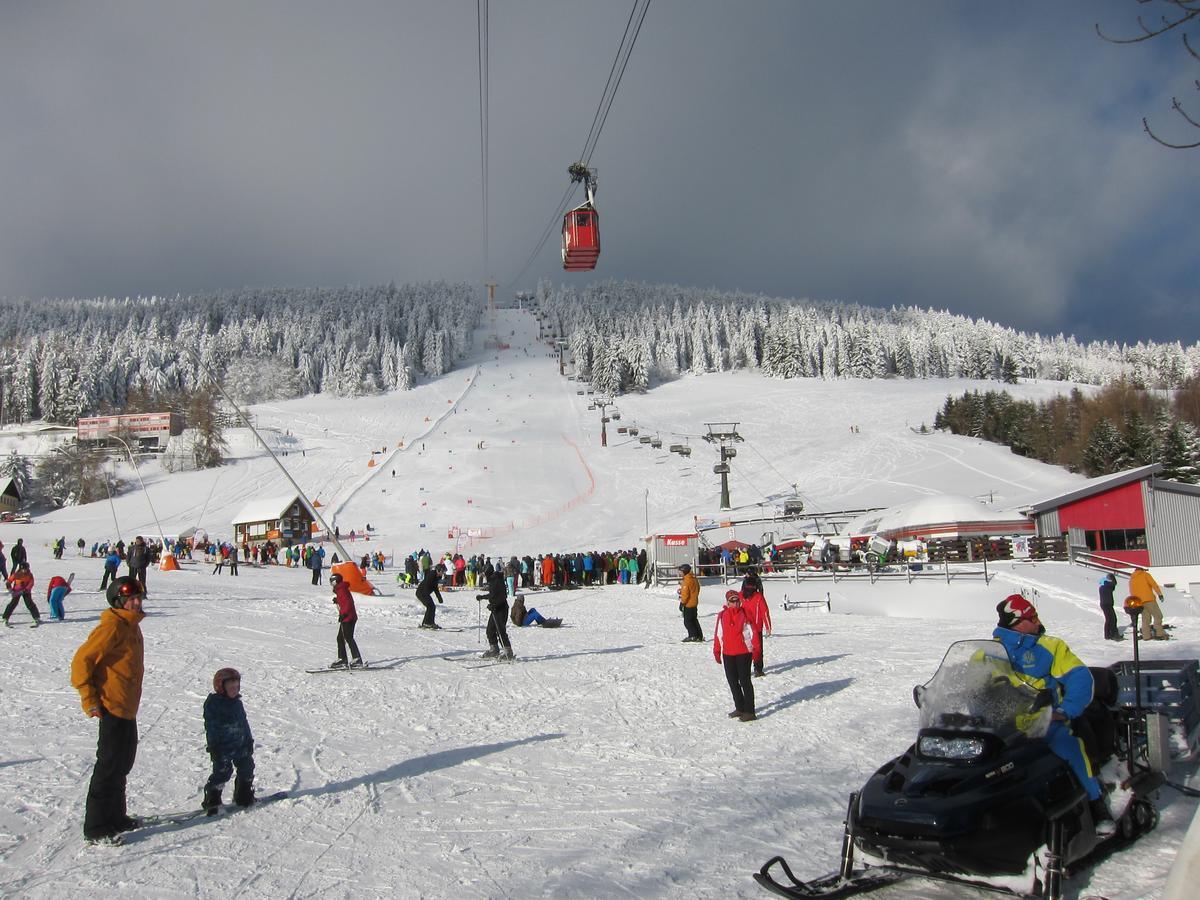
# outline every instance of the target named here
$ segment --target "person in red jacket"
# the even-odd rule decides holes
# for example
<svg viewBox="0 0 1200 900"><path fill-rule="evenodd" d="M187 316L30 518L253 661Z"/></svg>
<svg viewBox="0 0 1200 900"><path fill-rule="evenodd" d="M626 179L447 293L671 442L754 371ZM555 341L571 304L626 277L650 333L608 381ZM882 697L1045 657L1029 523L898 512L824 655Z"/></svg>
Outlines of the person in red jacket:
<svg viewBox="0 0 1200 900"><path fill-rule="evenodd" d="M738 718L744 722L756 720L754 691L751 676L751 661L754 642L754 628L742 605L742 597L739 592L730 590L726 593L724 607L717 617L714 629L714 657L718 663L724 663L725 673L736 708L728 714L730 718Z"/></svg>
<svg viewBox="0 0 1200 900"><path fill-rule="evenodd" d="M764 658L763 654L765 638L772 630L770 612L762 590L762 585L757 575L749 573L744 580L741 588L742 606L751 622L754 632L754 639L752 651L753 667L753 677L760 677L764 675Z"/></svg>
<svg viewBox="0 0 1200 900"><path fill-rule="evenodd" d="M338 659L331 664L330 668L362 667L363 663L354 635L357 618L356 608L349 587L341 576L335 573L329 579L334 591L332 601L337 604L339 625L337 641ZM347 661L347 644L353 659Z"/></svg>

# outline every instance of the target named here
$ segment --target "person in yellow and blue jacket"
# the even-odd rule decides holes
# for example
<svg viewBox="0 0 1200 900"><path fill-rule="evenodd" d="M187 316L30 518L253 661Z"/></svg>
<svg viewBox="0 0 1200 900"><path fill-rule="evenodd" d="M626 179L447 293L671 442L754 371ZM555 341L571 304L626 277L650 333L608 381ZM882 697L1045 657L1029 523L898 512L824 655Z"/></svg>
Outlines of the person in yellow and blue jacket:
<svg viewBox="0 0 1200 900"><path fill-rule="evenodd" d="M1111 815L1102 798L1101 784L1094 774L1082 740L1071 730L1071 722L1081 715L1092 700L1094 688L1091 672L1063 640L1046 634L1035 608L1021 594L1012 594L997 605L998 623L992 637L1004 646L1013 669L1029 684L1038 689L1049 689L1053 696L1053 720L1045 738L1052 751L1067 763L1085 790L1092 804L1093 818L1098 822L1111 823Z"/></svg>

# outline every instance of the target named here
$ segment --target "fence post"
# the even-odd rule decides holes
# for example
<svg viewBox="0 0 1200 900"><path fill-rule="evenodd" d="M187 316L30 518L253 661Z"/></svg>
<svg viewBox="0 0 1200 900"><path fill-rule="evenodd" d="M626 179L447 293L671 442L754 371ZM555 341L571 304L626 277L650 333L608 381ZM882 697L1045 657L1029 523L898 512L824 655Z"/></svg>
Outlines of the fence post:
<svg viewBox="0 0 1200 900"><path fill-rule="evenodd" d="M944 560L944 566L946 577L948 586L951 582L951 578L949 570L949 560L948 555Z"/></svg>

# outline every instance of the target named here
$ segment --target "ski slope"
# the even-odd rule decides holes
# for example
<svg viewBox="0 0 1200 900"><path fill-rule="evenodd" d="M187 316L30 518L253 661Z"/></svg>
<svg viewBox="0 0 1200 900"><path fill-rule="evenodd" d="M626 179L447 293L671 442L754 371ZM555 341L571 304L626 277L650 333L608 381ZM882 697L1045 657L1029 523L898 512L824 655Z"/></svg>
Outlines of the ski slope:
<svg viewBox="0 0 1200 900"><path fill-rule="evenodd" d="M710 646L687 644L672 590L622 586L531 594L529 603L566 624L561 630L511 629L516 664L478 667L480 609L469 589L447 593L438 633L417 630L421 608L390 576L379 580L386 596L357 599L363 654L381 671L305 674L334 659L335 610L325 587L312 588L307 572L243 566L237 578L187 563L179 573L150 572L139 756L128 787L133 814L175 811L197 802L208 772L200 710L214 671L228 664L242 670L245 705L256 737L259 791L290 790L290 799L228 818L156 827L132 835L124 848L93 848L82 843L83 801L96 737L68 682L70 656L98 619L100 561L73 557L75 541L155 531L152 504L165 532L196 526L229 536L229 518L251 497L283 494L289 489L270 461L236 437L236 462L211 472L168 474L142 467L150 501L139 489L107 503L61 510L27 525L0 527L0 540L28 544L42 613L51 575L76 572L67 621L32 629L21 606L0 633L0 897L766 897L749 875L782 851L802 876L834 868L848 793L915 735L911 685L926 681L950 641L990 634L995 603L1014 590L1026 590L1051 630L1094 666L1126 658L1131 646L1103 641L1095 577L1065 564L1002 564L986 586L982 581L767 583L776 632L767 645L767 677L755 681L759 721L734 723L722 670ZM370 523L377 531L369 546L399 553L423 544L435 553L452 548L447 531L495 530L464 550L500 555L635 545L650 530L688 528L694 516L716 512L717 485L702 422L736 421L746 438L734 463L733 502L751 510L795 485L811 510L873 506L939 493L992 495L999 507L1078 483L1078 478L967 438L914 434L947 395L970 382L777 383L746 374L686 378L620 401L621 423L610 423L609 448L599 447L599 416L534 339L531 317L501 310L493 329L512 349L482 354L470 364L409 393L348 400L313 397L252 409L295 479L335 515L343 536ZM1068 896L1157 897L1197 802L1164 791L1161 825L1131 852L1122 853L1071 883ZM1170 589L1165 612L1175 640L1146 646L1144 656L1175 659L1200 655L1200 614L1193 599ZM611 426L631 422L695 449L690 460L632 445ZM888 889L880 897L961 897L963 890L913 882ZM701 624L707 638L725 587L706 582L701 593ZM782 600L830 597L833 610L783 611ZM69 555L52 561L49 541L66 535ZM1048 396L1057 385L1020 385L1021 396Z"/></svg>

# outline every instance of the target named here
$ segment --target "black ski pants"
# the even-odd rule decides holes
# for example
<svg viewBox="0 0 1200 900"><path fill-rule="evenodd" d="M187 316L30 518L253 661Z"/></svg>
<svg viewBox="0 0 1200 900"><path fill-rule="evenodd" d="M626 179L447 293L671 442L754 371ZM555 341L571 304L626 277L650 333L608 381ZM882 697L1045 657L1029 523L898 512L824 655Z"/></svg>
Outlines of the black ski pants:
<svg viewBox="0 0 1200 900"><path fill-rule="evenodd" d="M1120 637L1117 619L1114 609L1114 602L1107 603L1101 602L1101 609L1104 616L1105 623L1104 628L1104 637L1107 639L1115 639Z"/></svg>
<svg viewBox="0 0 1200 900"><path fill-rule="evenodd" d="M422 596L419 591L416 596L425 608L425 614L423 618L422 625L427 626L431 626L435 624L435 605L431 595Z"/></svg>
<svg viewBox="0 0 1200 900"><path fill-rule="evenodd" d="M343 662L347 662L347 644L353 659L358 660L362 658L354 637L356 621L340 623L337 641L338 658Z"/></svg>
<svg viewBox="0 0 1200 900"><path fill-rule="evenodd" d="M507 625L509 613L509 605L505 603L495 608L489 607L490 614L486 630L487 641L490 647L502 646L511 650L511 645L507 631Z"/></svg>
<svg viewBox="0 0 1200 900"><path fill-rule="evenodd" d="M114 580L117 576L117 570L115 567L105 566L104 569L102 580L99 590L104 591L110 580Z"/></svg>
<svg viewBox="0 0 1200 900"><path fill-rule="evenodd" d="M248 753L236 755L231 755L214 752L210 754L212 762L212 772L206 786L206 790L222 790L236 767L238 783L252 784L254 779L255 766L253 755Z"/></svg>
<svg viewBox="0 0 1200 900"><path fill-rule="evenodd" d="M689 638L700 641L704 640L702 631L698 619L698 607L684 607L682 612L684 624Z"/></svg>
<svg viewBox="0 0 1200 900"><path fill-rule="evenodd" d="M29 591L25 591L21 593L13 596L4 611L3 617L6 623L19 602L23 600L32 617L35 622L40 621L40 612Z"/></svg>
<svg viewBox="0 0 1200 900"><path fill-rule="evenodd" d="M755 699L751 673L751 653L731 655L724 655L723 662L726 676L731 692L735 708L738 712L743 714L755 712Z"/></svg>
<svg viewBox="0 0 1200 900"><path fill-rule="evenodd" d="M315 586L320 584L321 574L321 569L317 568L312 568L312 577L311 584Z"/></svg>
<svg viewBox="0 0 1200 900"><path fill-rule="evenodd" d="M136 720L121 718L104 711L100 719L96 760L87 795L83 830L86 838L104 837L116 833L126 815L126 789L127 777L135 762L138 739Z"/></svg>

